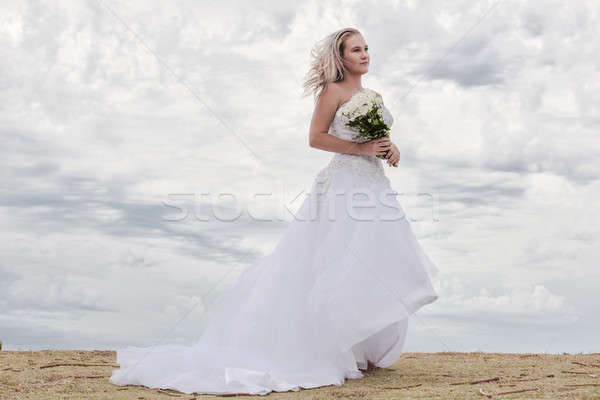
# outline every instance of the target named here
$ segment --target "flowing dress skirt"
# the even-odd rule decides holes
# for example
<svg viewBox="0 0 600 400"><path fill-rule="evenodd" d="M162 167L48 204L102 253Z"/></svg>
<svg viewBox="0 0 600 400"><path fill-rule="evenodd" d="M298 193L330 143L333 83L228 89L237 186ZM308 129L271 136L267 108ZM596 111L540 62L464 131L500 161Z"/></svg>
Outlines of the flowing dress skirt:
<svg viewBox="0 0 600 400"><path fill-rule="evenodd" d="M400 357L406 337L409 316L438 298L431 281L438 276L438 270L421 248L384 174L356 174L355 170L335 167L334 161L317 175L310 192L272 252L244 270L232 288L225 291L207 308L208 322L197 343L188 346L169 344L147 347L128 347L117 350L118 370L114 370L109 382L119 385L141 385L153 388L173 389L186 393L224 394L229 393L267 394L272 391L285 391L329 385L342 385L346 379L362 378L368 360L380 367L390 366Z"/></svg>

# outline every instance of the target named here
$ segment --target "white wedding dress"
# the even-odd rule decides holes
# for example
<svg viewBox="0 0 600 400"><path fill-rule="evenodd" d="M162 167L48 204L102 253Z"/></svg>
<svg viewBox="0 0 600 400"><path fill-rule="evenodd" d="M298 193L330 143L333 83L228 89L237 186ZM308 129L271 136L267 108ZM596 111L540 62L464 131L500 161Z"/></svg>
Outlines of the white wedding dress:
<svg viewBox="0 0 600 400"><path fill-rule="evenodd" d="M223 394L242 393L263 395L273 391L285 391L329 385L342 385L346 379L362 378L368 361L380 367L390 366L400 357L406 336L409 316L438 298L431 281L439 278L439 271L420 246L384 172L383 160L370 156L335 153L328 165L319 172L305 201L272 252L244 270L232 288L222 293L208 308L208 322L197 343L189 346L170 344L147 347L128 347L117 350L117 362L121 368L113 371L109 381L117 385L141 385L151 388L172 389L189 394ZM345 125L347 119L340 112L347 101L336 112L328 133L351 141L356 132ZM383 106L383 118L390 127L394 121L389 110ZM372 194L371 206L367 207L367 194ZM365 87L367 94L375 96L375 92ZM384 193L390 193L384 198L377 197ZM353 196L355 203L346 203Z"/></svg>

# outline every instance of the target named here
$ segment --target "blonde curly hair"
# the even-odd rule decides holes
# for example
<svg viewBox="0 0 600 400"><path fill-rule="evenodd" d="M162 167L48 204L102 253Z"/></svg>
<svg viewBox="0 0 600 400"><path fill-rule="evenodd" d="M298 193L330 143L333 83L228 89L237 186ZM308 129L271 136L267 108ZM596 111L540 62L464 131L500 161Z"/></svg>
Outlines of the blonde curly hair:
<svg viewBox="0 0 600 400"><path fill-rule="evenodd" d="M328 83L343 80L345 68L342 58L346 39L351 36L357 34L362 35L360 31L354 28L343 28L332 33L322 39L315 45L311 51L312 61L309 70L305 76L305 80L303 84L304 91L303 97L313 93L315 102L324 90Z"/></svg>

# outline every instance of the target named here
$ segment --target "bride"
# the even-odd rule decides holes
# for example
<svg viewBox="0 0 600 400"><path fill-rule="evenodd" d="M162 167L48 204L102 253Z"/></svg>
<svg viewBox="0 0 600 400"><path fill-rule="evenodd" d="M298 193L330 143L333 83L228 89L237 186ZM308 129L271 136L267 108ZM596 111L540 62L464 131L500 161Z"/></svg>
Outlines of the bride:
<svg viewBox="0 0 600 400"><path fill-rule="evenodd" d="M335 153L330 161L317 175L310 192L272 252L244 270L233 287L220 294L207 308L208 322L197 343L189 346L169 344L146 347L128 347L117 350L117 362L121 368L113 371L109 381L117 385L140 385L152 388L172 389L189 394L260 394L331 385L341 386L346 379L363 378L362 370L393 365L399 358L405 341L409 316L438 298L431 279L438 279L439 271L420 246L384 172L383 161L376 155L385 155L388 166L396 165L400 157L398 149L388 138L365 141L353 140L357 129L346 126L347 119L343 112L356 95L382 99L379 93L361 85L361 76L369 70L368 48L359 30L348 28L331 33L313 52L314 62L304 86L318 95L310 127L310 147ZM394 122L389 110L382 106L383 118L389 127ZM354 198L365 196L371 200L368 207Z"/></svg>

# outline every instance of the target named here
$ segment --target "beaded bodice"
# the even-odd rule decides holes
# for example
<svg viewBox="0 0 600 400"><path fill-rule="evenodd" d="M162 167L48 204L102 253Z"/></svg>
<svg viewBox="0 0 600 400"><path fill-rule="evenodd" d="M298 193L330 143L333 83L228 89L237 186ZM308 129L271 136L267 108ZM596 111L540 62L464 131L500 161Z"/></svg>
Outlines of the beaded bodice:
<svg viewBox="0 0 600 400"><path fill-rule="evenodd" d="M389 181L385 176L384 169L382 163L385 162L374 155L360 155L341 153L335 153L329 163L319 174L319 176L327 175L339 169L345 169L354 174L367 178L371 181ZM330 125L328 133L345 140L355 142L362 142L366 140L353 138L358 133L358 129L345 125L348 121L348 117L343 114L346 108L351 99L344 103L338 108ZM389 110L381 103L383 119L390 128L393 123L393 118ZM375 97L378 96L373 90L366 88L354 94L366 91L368 95Z"/></svg>
<svg viewBox="0 0 600 400"><path fill-rule="evenodd" d="M362 92L368 92L366 93L374 98L378 95L370 89L366 88L356 93L347 101L340 106L336 111L333 119L330 125L328 133L332 134L342 139L350 141L359 142L363 140L354 140L353 137L357 134L357 130L354 128L346 126L348 119L343 113L354 96L355 95ZM393 122L393 118L390 112L381 101L383 118L387 125L391 128Z"/></svg>

